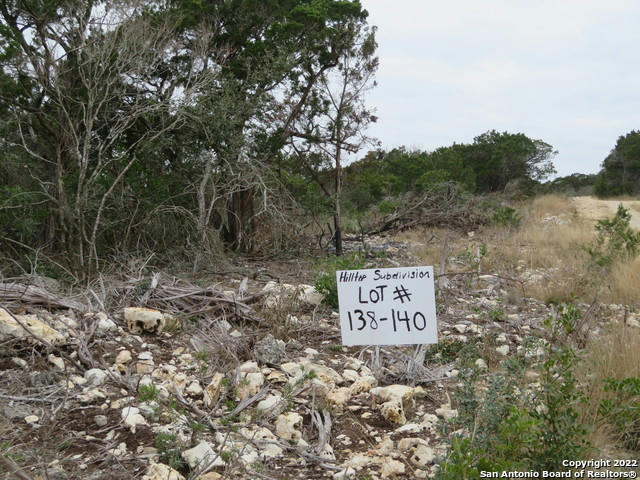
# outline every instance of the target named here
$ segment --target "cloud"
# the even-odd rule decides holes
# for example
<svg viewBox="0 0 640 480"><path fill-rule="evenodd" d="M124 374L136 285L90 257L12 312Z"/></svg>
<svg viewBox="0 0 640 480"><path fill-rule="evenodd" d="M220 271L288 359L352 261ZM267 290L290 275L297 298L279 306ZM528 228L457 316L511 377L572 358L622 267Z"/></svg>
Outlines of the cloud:
<svg viewBox="0 0 640 480"><path fill-rule="evenodd" d="M640 68L635 61L640 34L635 22L640 16L640 3L626 0L535 0L454 0L447 2L407 0L393 2L385 0L364 0L364 5L370 12L370 23L378 26L379 53L381 64L378 76L379 86L369 97L378 108L380 123L374 127L374 133L387 145L418 145L429 150L456 141L470 141L474 136L491 129L518 131L553 144L561 152L555 162L559 171L595 171L619 135L640 126L640 96L636 93L640 80Z"/></svg>

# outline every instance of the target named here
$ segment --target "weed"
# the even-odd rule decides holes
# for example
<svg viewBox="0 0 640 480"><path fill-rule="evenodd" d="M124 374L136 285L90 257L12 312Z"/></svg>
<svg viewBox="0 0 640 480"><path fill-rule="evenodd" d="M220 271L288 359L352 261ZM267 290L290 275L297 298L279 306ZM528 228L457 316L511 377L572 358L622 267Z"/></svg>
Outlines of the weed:
<svg viewBox="0 0 640 480"><path fill-rule="evenodd" d="M630 260L637 256L640 245L640 232L634 232L630 227L631 213L620 203L615 216L611 219L603 219L598 221L595 227L597 233L595 239L590 246L585 247L590 257L592 265L600 267L609 268L616 259L625 259Z"/></svg>
<svg viewBox="0 0 640 480"><path fill-rule="evenodd" d="M282 395L284 404L283 410L285 411L290 409L293 404L293 400L299 392L304 386L307 382L317 377L317 375L314 370L310 370L302 375L299 379L292 383L285 385L282 391Z"/></svg>
<svg viewBox="0 0 640 480"><path fill-rule="evenodd" d="M541 362L535 366L539 374L539 387L528 386L524 376L532 360L522 355L503 360L502 370L484 380L474 367L461 366L459 376L461 383L455 395L459 416L444 428L461 429L471 435L452 438L451 447L447 458L442 461L437 479L480 478L480 471L531 471L556 470L562 466L562 460L568 458L580 458L588 452L587 428L579 421L575 406L583 397L574 375L577 359L573 350L563 342L571 331L578 317L576 307L564 306L560 314L547 321L553 341L546 344L545 355Z"/></svg>
<svg viewBox="0 0 640 480"><path fill-rule="evenodd" d="M597 426L591 437L594 445L609 449L614 448L618 449L631 447L630 438L624 436L624 433L633 431L633 411L632 407L640 398L633 396L633 380L626 379L640 378L640 329L629 327L622 323L613 324L604 332L588 345L579 369L577 373L579 381L585 386L585 402L580 404L580 421Z"/></svg>
<svg viewBox="0 0 640 480"><path fill-rule="evenodd" d="M445 338L438 343L429 347L424 358L438 363L445 364L450 363L456 360L460 351L465 347L465 343L459 340Z"/></svg>
<svg viewBox="0 0 640 480"><path fill-rule="evenodd" d="M522 218L514 208L507 206L503 206L495 211L492 217L493 223L509 228L516 229L520 227L522 220Z"/></svg>
<svg viewBox="0 0 640 480"><path fill-rule="evenodd" d="M334 308L338 308L337 282L336 271L341 270L360 269L364 267L366 263L362 255L357 252L344 255L340 257L333 257L323 260L320 264L320 272L316 278L314 284L316 290L324 295L324 302L328 305Z"/></svg>
<svg viewBox="0 0 640 480"><path fill-rule="evenodd" d="M210 358L210 352L209 352L205 350L199 350L194 353L194 357L197 361L202 362L208 362Z"/></svg>
<svg viewBox="0 0 640 480"><path fill-rule="evenodd" d="M465 263L468 264L471 270L479 270L481 265L482 261L487 255L489 253L487 245L484 243L482 243L476 247L475 252L466 247L461 256Z"/></svg>
<svg viewBox="0 0 640 480"><path fill-rule="evenodd" d="M186 466L181 456L181 452L180 445L178 444L176 435L168 433L158 433L154 439L154 443L159 455L161 462L177 470L183 470Z"/></svg>
<svg viewBox="0 0 640 480"><path fill-rule="evenodd" d="M143 278L136 283L134 291L134 294L139 297L143 295L148 291L151 286L151 279L149 278Z"/></svg>
<svg viewBox="0 0 640 480"><path fill-rule="evenodd" d="M59 451L63 451L73 446L73 442L70 440L66 440L57 445L56 445L55 449Z"/></svg>
<svg viewBox="0 0 640 480"><path fill-rule="evenodd" d="M191 443L192 445L196 445L198 443L197 440L199 436L200 435L206 431L207 427L206 425L198 422L192 422L189 424L189 428L190 426L192 432L191 435Z"/></svg>
<svg viewBox="0 0 640 480"><path fill-rule="evenodd" d="M378 205L378 210L382 215L393 213L398 207L397 203L389 200L382 200Z"/></svg>
<svg viewBox="0 0 640 480"><path fill-rule="evenodd" d="M197 433L201 433L205 431L207 427L205 426L207 425L197 422L193 422L189 425L192 430Z"/></svg>
<svg viewBox="0 0 640 480"><path fill-rule="evenodd" d="M636 452L640 451L640 378L631 377L619 380L614 378L607 378L605 381L604 391L614 393L613 397L603 400L600 405L599 412L602 416L615 426L616 433L625 447Z"/></svg>
<svg viewBox="0 0 640 480"><path fill-rule="evenodd" d="M505 313L503 308L497 308L489 311L488 314L491 319L496 322L499 321L503 320L504 318Z"/></svg>
<svg viewBox="0 0 640 480"><path fill-rule="evenodd" d="M142 402L154 401L158 399L159 391L155 385L151 384L149 385L141 385L138 390L138 399Z"/></svg>

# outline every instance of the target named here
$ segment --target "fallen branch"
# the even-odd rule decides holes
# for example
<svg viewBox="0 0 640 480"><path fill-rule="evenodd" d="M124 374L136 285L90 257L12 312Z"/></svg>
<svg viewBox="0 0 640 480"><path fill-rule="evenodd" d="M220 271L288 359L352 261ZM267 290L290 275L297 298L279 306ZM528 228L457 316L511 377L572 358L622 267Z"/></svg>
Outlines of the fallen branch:
<svg viewBox="0 0 640 480"><path fill-rule="evenodd" d="M10 306L25 304L43 306L49 309L59 309L63 308L77 310L82 312L86 311L87 306L75 300L68 298L60 297L49 292L42 288L32 285L28 285L17 283L3 283L0 283L0 302L14 304Z"/></svg>
<svg viewBox="0 0 640 480"><path fill-rule="evenodd" d="M368 235L373 235L389 231L397 232L421 226L443 226L466 229L475 227L486 222L486 216L476 208L473 202L465 201L458 186L452 182L438 186L432 189L416 202L410 205L402 211L394 213L385 217L381 223L363 232Z"/></svg>
<svg viewBox="0 0 640 480"><path fill-rule="evenodd" d="M111 298L117 302L112 308L121 308L132 305L151 308L173 313L181 317L187 318L195 315L212 314L235 315L238 319L254 322L260 321L253 316L251 305L264 295L261 291L252 295L234 298L230 298L228 293L217 289L213 286L205 288L194 285L187 282L163 278L158 275L154 275L148 287L142 290L143 281L138 279L115 283L110 286Z"/></svg>

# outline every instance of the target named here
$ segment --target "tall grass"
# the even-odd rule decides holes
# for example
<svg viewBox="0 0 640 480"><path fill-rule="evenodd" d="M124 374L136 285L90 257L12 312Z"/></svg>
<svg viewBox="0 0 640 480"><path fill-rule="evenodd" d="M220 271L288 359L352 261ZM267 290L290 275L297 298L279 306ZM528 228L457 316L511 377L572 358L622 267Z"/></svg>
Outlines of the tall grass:
<svg viewBox="0 0 640 480"><path fill-rule="evenodd" d="M611 271L603 288L602 301L609 303L632 305L636 305L640 300L640 258L637 258L631 262L621 261L616 262L612 267Z"/></svg>
<svg viewBox="0 0 640 480"><path fill-rule="evenodd" d="M600 408L604 401L611 400L615 401L618 394L605 388L607 379L622 380L628 378L640 378L640 329L628 326L620 322L610 326L609 330L588 345L583 359L578 368L577 375L584 388L586 401L581 404L579 409L580 421L595 426L591 435L594 446L601 448L616 449L620 444L620 431L616 428L614 419L603 416Z"/></svg>
<svg viewBox="0 0 640 480"><path fill-rule="evenodd" d="M596 235L593 222L578 215L570 198L557 195L544 195L519 206L518 213L522 220L520 228L515 229L497 225L488 226L480 229L472 236L441 229L423 229L403 232L396 235L394 239L403 241L422 243L422 247L412 249L420 262L429 265L440 265L445 238L447 238L448 271L478 270L478 259L480 272L507 274L524 279L527 295L548 302L561 302L575 299L587 302L597 299L606 303L640 304L640 260L629 261L622 259L615 260L607 271L593 269L586 247L592 244ZM481 245L486 245L486 253L480 260L476 254Z"/></svg>

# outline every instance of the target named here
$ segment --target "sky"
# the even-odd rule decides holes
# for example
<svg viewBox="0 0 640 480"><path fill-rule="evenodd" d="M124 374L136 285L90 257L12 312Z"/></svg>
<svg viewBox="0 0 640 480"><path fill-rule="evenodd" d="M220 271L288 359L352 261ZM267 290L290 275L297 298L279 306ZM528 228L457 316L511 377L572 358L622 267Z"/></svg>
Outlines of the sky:
<svg viewBox="0 0 640 480"><path fill-rule="evenodd" d="M384 149L400 146L428 151L455 143L471 143L474 137L491 130L519 133L550 143L558 153L553 161L559 176L574 173L596 173L620 136L640 128L640 0L362 0L363 7L369 11L369 24L377 26L380 66L377 76L378 86L369 92L367 103L375 107L379 120L368 132L381 141Z"/></svg>

